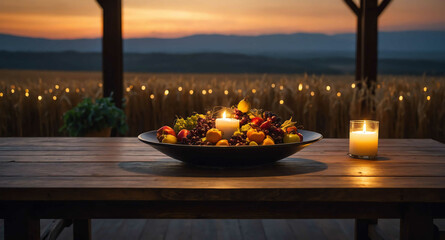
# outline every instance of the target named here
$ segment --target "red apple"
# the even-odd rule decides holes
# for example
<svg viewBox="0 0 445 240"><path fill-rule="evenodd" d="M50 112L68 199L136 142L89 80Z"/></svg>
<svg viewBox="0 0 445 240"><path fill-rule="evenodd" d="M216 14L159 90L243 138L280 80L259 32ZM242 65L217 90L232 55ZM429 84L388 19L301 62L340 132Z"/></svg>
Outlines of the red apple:
<svg viewBox="0 0 445 240"><path fill-rule="evenodd" d="M300 142L304 141L303 140L303 135L301 133L297 132L296 134L300 137Z"/></svg>
<svg viewBox="0 0 445 240"><path fill-rule="evenodd" d="M263 119L259 117L254 117L256 118L251 119L251 124L253 124L257 126L258 126L262 125L260 124L263 123L264 120Z"/></svg>
<svg viewBox="0 0 445 240"><path fill-rule="evenodd" d="M184 139L188 138L191 134L191 132L190 131L186 129L182 129L177 135L177 138L179 142L183 141L181 140Z"/></svg>
<svg viewBox="0 0 445 240"><path fill-rule="evenodd" d="M287 133L296 133L297 132L297 128L294 126L290 127L289 126L286 130Z"/></svg>
<svg viewBox="0 0 445 240"><path fill-rule="evenodd" d="M164 126L160 128L157 131L157 139L160 141L162 141L163 137L163 135L172 135L176 137L175 131L170 127L168 126Z"/></svg>
<svg viewBox="0 0 445 240"><path fill-rule="evenodd" d="M268 120L268 121L263 122L260 126L261 129L265 130L270 128L272 124L271 125L271 121Z"/></svg>

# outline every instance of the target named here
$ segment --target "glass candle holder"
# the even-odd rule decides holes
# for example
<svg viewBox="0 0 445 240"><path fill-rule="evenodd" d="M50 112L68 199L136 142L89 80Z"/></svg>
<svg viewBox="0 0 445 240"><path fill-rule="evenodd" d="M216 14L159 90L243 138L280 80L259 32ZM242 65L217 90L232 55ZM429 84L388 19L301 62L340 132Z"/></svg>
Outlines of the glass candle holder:
<svg viewBox="0 0 445 240"><path fill-rule="evenodd" d="M351 120L350 123L349 146L349 156L354 158L367 159L374 159L377 157L378 147L378 140L379 122L371 120Z"/></svg>

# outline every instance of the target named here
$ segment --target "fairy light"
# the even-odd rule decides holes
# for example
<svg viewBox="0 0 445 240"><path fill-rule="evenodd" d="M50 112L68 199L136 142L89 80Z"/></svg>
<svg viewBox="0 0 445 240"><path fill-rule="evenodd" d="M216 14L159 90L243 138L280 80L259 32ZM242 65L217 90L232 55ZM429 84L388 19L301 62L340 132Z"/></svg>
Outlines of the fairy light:
<svg viewBox="0 0 445 240"><path fill-rule="evenodd" d="M354 89L356 86L355 82L354 84L353 82L351 85L351 89L352 87Z"/></svg>
<svg viewBox="0 0 445 240"><path fill-rule="evenodd" d="M60 86L56 84L55 87L55 89L59 89Z"/></svg>
<svg viewBox="0 0 445 240"><path fill-rule="evenodd" d="M281 104L284 104L284 100L280 100L279 103L279 104L283 105Z"/></svg>
<svg viewBox="0 0 445 240"><path fill-rule="evenodd" d="M13 89L11 89L11 93L14 94L15 92L15 90Z"/></svg>
<svg viewBox="0 0 445 240"><path fill-rule="evenodd" d="M238 89L238 93L242 93L242 90L240 89Z"/></svg>
<svg viewBox="0 0 445 240"><path fill-rule="evenodd" d="M205 95L207 94L207 91L206 90L202 90L202 94Z"/></svg>
<svg viewBox="0 0 445 240"><path fill-rule="evenodd" d="M169 90L165 90L164 93L165 97L166 96L169 94Z"/></svg>
<svg viewBox="0 0 445 240"><path fill-rule="evenodd" d="M150 99L154 99L155 97L154 93L153 95L152 93L150 96Z"/></svg>
<svg viewBox="0 0 445 240"><path fill-rule="evenodd" d="M194 93L193 89L192 91L191 89L189 92L190 95L193 95Z"/></svg>
<svg viewBox="0 0 445 240"><path fill-rule="evenodd" d="M104 84L100 83L98 84L99 88L102 88L104 86L102 85Z"/></svg>
<svg viewBox="0 0 445 240"><path fill-rule="evenodd" d="M400 95L399 97L399 101L403 101L403 96Z"/></svg>
<svg viewBox="0 0 445 240"><path fill-rule="evenodd" d="M275 88L276 85L273 83L271 85L272 88Z"/></svg>
<svg viewBox="0 0 445 240"><path fill-rule="evenodd" d="M142 84L141 89L143 92L146 88L146 86L144 85L143 86Z"/></svg>
<svg viewBox="0 0 445 240"><path fill-rule="evenodd" d="M312 91L311 90L310 94L312 97L316 94Z"/></svg>
<svg viewBox="0 0 445 240"><path fill-rule="evenodd" d="M40 101L42 100L42 96L39 95L38 98L39 102Z"/></svg>
<svg viewBox="0 0 445 240"><path fill-rule="evenodd" d="M53 100L56 101L57 100L57 96L53 96Z"/></svg>
<svg viewBox="0 0 445 240"><path fill-rule="evenodd" d="M212 88L211 90L210 88L208 91L209 94L212 94L213 92Z"/></svg>
<svg viewBox="0 0 445 240"><path fill-rule="evenodd" d="M228 90L224 90L224 94L227 95L228 95L229 91Z"/></svg>
<svg viewBox="0 0 445 240"><path fill-rule="evenodd" d="M128 92L130 92L131 89L129 88L131 87L127 87L126 90Z"/></svg>
<svg viewBox="0 0 445 240"><path fill-rule="evenodd" d="M51 93L53 92L53 89L49 89L48 92Z"/></svg>
<svg viewBox="0 0 445 240"><path fill-rule="evenodd" d="M78 89L77 87L75 91L77 92L75 93L77 93L81 92L80 91L79 87Z"/></svg>
<svg viewBox="0 0 445 240"><path fill-rule="evenodd" d="M3 92L0 92L0 97L3 97L4 96Z"/></svg>
<svg viewBox="0 0 445 240"><path fill-rule="evenodd" d="M309 85L305 85L305 89L308 90L309 89Z"/></svg>
<svg viewBox="0 0 445 240"><path fill-rule="evenodd" d="M29 93L29 89L25 89L25 92L28 93Z"/></svg>
<svg viewBox="0 0 445 240"><path fill-rule="evenodd" d="M256 93L256 89L253 89L251 90L254 95Z"/></svg>
<svg viewBox="0 0 445 240"><path fill-rule="evenodd" d="M180 92L184 89L181 87L182 86L178 87L178 91Z"/></svg>
<svg viewBox="0 0 445 240"><path fill-rule="evenodd" d="M328 84L326 87L327 92L328 91L332 90L331 89L331 88Z"/></svg>
<svg viewBox="0 0 445 240"><path fill-rule="evenodd" d="M423 89L424 92L427 92L428 88L425 86Z"/></svg>
<svg viewBox="0 0 445 240"><path fill-rule="evenodd" d="M303 84L300 83L298 87L298 90L301 91L303 90Z"/></svg>
<svg viewBox="0 0 445 240"><path fill-rule="evenodd" d="M280 90L283 90L284 88L284 86L282 85L280 85Z"/></svg>
<svg viewBox="0 0 445 240"><path fill-rule="evenodd" d="M25 97L29 97L29 93L27 91L25 94Z"/></svg>
<svg viewBox="0 0 445 240"><path fill-rule="evenodd" d="M427 96L427 101L430 101L431 99L431 97L429 96Z"/></svg>
<svg viewBox="0 0 445 240"><path fill-rule="evenodd" d="M377 88L380 89L381 87L380 83L379 85L378 83Z"/></svg>
<svg viewBox="0 0 445 240"><path fill-rule="evenodd" d="M337 92L337 97L341 97L341 92Z"/></svg>
<svg viewBox="0 0 445 240"><path fill-rule="evenodd" d="M70 91L69 87L68 89L67 87L65 90L66 93L69 93Z"/></svg>

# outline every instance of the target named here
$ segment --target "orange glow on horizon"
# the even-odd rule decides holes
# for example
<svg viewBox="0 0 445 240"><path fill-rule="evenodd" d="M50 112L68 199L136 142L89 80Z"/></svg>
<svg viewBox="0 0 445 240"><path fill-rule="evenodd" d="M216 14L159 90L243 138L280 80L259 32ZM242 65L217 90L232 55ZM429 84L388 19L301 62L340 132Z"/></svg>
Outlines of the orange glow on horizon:
<svg viewBox="0 0 445 240"><path fill-rule="evenodd" d="M168 1L156 0L151 1L143 0L125 0L123 4L123 20L124 38L151 37L171 38L197 34L226 34L251 35L304 32L317 32L330 34L356 31L356 18L342 1L323 0L315 1L296 1L286 0L275 2L266 0L248 1L227 0L222 2L192 0L188 1L172 0ZM77 2L62 2L55 0L47 0L37 3L32 0L0 1L0 33L57 39L90 38L100 37L102 33L102 17L101 10L95 0L89 0ZM415 0L392 1L379 20L379 26L382 31L405 30L445 30L445 18L442 13L445 8L445 1L439 0L425 0L420 2Z"/></svg>

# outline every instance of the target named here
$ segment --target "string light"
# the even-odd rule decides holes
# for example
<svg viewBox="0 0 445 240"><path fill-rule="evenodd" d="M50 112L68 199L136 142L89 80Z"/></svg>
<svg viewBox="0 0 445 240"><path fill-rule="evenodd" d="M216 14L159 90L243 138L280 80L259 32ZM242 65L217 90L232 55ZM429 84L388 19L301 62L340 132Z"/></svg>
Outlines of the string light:
<svg viewBox="0 0 445 240"><path fill-rule="evenodd" d="M51 93L53 92L53 89L50 89L48 90L50 94Z"/></svg>
<svg viewBox="0 0 445 240"><path fill-rule="evenodd" d="M156 98L155 97L154 94L151 94L150 97L152 99Z"/></svg>
<svg viewBox="0 0 445 240"><path fill-rule="evenodd" d="M301 91L303 90L303 84L300 83L298 87L298 90Z"/></svg>
<svg viewBox="0 0 445 240"><path fill-rule="evenodd" d="M309 85L305 85L305 88L306 90L309 89Z"/></svg>
<svg viewBox="0 0 445 240"><path fill-rule="evenodd" d="M55 87L55 89L59 89L59 85L56 84Z"/></svg>
<svg viewBox="0 0 445 240"><path fill-rule="evenodd" d="M14 94L15 92L15 90L13 89L11 89L11 93Z"/></svg>
<svg viewBox="0 0 445 240"><path fill-rule="evenodd" d="M329 91L331 90L331 88L328 84L328 86L326 86L326 90Z"/></svg>
<svg viewBox="0 0 445 240"><path fill-rule="evenodd" d="M208 92L210 94L212 94L213 91L211 90L213 89L209 89Z"/></svg>
<svg viewBox="0 0 445 240"><path fill-rule="evenodd" d="M67 87L65 90L66 93L69 93L70 91L69 87L68 89Z"/></svg>
<svg viewBox="0 0 445 240"><path fill-rule="evenodd" d="M127 92L130 92L131 89L128 87L126 89Z"/></svg>
<svg viewBox="0 0 445 240"><path fill-rule="evenodd" d="M144 85L143 86L142 84L141 89L143 92L146 88L146 86Z"/></svg>
<svg viewBox="0 0 445 240"><path fill-rule="evenodd" d="M29 93L27 91L25 94L25 97L29 97Z"/></svg>
<svg viewBox="0 0 445 240"><path fill-rule="evenodd" d="M381 87L380 83L379 85L378 83L377 88L380 89Z"/></svg>
<svg viewBox="0 0 445 240"><path fill-rule="evenodd" d="M29 89L25 89L25 92L28 93L29 93Z"/></svg>
<svg viewBox="0 0 445 240"><path fill-rule="evenodd" d="M271 85L272 88L275 88L276 85L273 83Z"/></svg>
<svg viewBox="0 0 445 240"><path fill-rule="evenodd" d="M251 90L254 95L256 93L256 89L253 89Z"/></svg>
<svg viewBox="0 0 445 240"><path fill-rule="evenodd" d="M428 90L426 86L423 88L424 93L425 92L427 92L427 90Z"/></svg>
<svg viewBox="0 0 445 240"><path fill-rule="evenodd" d="M403 96L399 96L399 101L403 101Z"/></svg>
<svg viewBox="0 0 445 240"><path fill-rule="evenodd" d="M283 90L284 88L284 86L282 85L280 85L280 90Z"/></svg>
<svg viewBox="0 0 445 240"><path fill-rule="evenodd" d="M228 95L229 91L228 90L224 90L224 94L227 95Z"/></svg>
<svg viewBox="0 0 445 240"><path fill-rule="evenodd" d="M164 92L164 96L165 94L166 96L169 94L169 90L165 90Z"/></svg>
<svg viewBox="0 0 445 240"><path fill-rule="evenodd" d="M242 90L240 89L238 89L238 93L242 93Z"/></svg>
<svg viewBox="0 0 445 240"><path fill-rule="evenodd" d="M341 92L337 92L337 97L341 97Z"/></svg>
<svg viewBox="0 0 445 240"><path fill-rule="evenodd" d="M77 92L75 93L77 93L81 92L80 91L79 87L78 89L77 87L75 91Z"/></svg>
<svg viewBox="0 0 445 240"><path fill-rule="evenodd" d="M431 97L429 96L427 96L427 101L430 101L431 99Z"/></svg>
<svg viewBox="0 0 445 240"><path fill-rule="evenodd" d="M202 90L202 94L205 95L207 94L207 91L206 90Z"/></svg>
<svg viewBox="0 0 445 240"><path fill-rule="evenodd" d="M284 100L281 100L280 99L279 104L284 104Z"/></svg>
<svg viewBox="0 0 445 240"><path fill-rule="evenodd" d="M3 97L3 92L0 92L0 97Z"/></svg>
<svg viewBox="0 0 445 240"><path fill-rule="evenodd" d="M312 91L311 90L310 94L312 97L316 94Z"/></svg>
<svg viewBox="0 0 445 240"><path fill-rule="evenodd" d="M104 86L102 85L104 84L100 83L97 85L101 88Z"/></svg>
<svg viewBox="0 0 445 240"><path fill-rule="evenodd" d="M40 101L42 100L42 96L39 95L38 98L39 102Z"/></svg>
<svg viewBox="0 0 445 240"><path fill-rule="evenodd" d="M57 96L53 96L53 100L56 101L57 100Z"/></svg>
<svg viewBox="0 0 445 240"><path fill-rule="evenodd" d="M180 92L184 89L181 87L182 86L178 87L178 91L180 91Z"/></svg>
<svg viewBox="0 0 445 240"><path fill-rule="evenodd" d="M193 95L194 93L193 89L192 91L191 89L189 92L190 95Z"/></svg>
<svg viewBox="0 0 445 240"><path fill-rule="evenodd" d="M354 89L356 86L355 82L354 84L353 82L351 85L351 89L352 87Z"/></svg>

